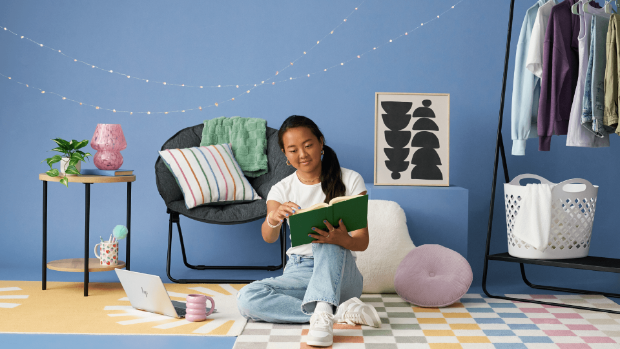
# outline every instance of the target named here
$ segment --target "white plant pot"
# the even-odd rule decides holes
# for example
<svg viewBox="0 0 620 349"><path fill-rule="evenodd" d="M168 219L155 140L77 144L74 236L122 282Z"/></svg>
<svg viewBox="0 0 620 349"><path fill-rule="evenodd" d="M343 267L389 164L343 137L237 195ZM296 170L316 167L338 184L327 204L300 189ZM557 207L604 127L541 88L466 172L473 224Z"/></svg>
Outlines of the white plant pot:
<svg viewBox="0 0 620 349"><path fill-rule="evenodd" d="M73 174L66 174L65 171L69 164L70 159L71 158L63 157L60 162L60 174L63 176L76 176ZM81 161L77 161L79 162L74 166L77 168L78 172L81 172Z"/></svg>

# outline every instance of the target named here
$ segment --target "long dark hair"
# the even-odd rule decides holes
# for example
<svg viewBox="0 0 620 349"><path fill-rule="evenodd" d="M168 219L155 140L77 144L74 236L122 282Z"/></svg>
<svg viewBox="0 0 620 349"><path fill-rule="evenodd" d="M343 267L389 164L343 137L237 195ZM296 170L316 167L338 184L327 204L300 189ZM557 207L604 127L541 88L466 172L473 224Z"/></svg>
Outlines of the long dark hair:
<svg viewBox="0 0 620 349"><path fill-rule="evenodd" d="M346 189L341 176L341 168L336 154L333 149L325 144L325 139L322 133L316 124L310 119L304 116L292 115L284 121L278 132L278 142L281 149L284 150L283 136L286 131L291 128L302 127L306 127L316 136L318 140L323 142L323 146L324 154L321 162L322 166L320 178L322 189L326 196L325 203L327 203L333 198L345 195Z"/></svg>

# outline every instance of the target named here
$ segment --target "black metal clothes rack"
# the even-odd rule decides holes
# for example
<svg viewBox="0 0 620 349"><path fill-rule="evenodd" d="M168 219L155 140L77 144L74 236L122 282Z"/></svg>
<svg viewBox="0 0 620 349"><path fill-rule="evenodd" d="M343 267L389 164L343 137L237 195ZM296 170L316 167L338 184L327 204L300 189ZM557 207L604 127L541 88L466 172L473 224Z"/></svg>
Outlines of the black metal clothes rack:
<svg viewBox="0 0 620 349"><path fill-rule="evenodd" d="M511 0L508 26L505 58L497 134L494 161L492 188L485 253L482 282L482 288L485 294L492 298L548 305L595 311L620 314L620 311L586 307L568 304L563 304L527 299L494 295L489 293L486 286L487 280L488 264L489 260L519 263L522 278L526 285L535 289L539 289L572 293L602 295L608 297L620 298L620 294L601 292L532 284L526 277L524 264L529 264L587 270L620 273L620 259L587 256L583 258L552 260L534 259L526 259L511 256L507 253L489 254L491 238L499 157L501 156L505 182L509 183L509 177L502 135L503 113L510 48L514 6L515 0Z"/></svg>

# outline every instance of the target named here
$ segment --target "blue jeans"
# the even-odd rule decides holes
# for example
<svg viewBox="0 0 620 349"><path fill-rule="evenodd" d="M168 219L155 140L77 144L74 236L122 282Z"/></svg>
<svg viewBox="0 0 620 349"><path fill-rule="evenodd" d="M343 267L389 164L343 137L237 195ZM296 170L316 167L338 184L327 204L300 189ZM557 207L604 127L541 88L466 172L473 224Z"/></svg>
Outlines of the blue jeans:
<svg viewBox="0 0 620 349"><path fill-rule="evenodd" d="M336 307L343 302L353 297L360 297L363 289L363 278L350 251L340 246L332 244L313 244L313 257L291 255L282 276L256 281L242 288L238 294L238 308L241 314L248 319L273 323L308 323L318 301L326 302Z"/></svg>
<svg viewBox="0 0 620 349"><path fill-rule="evenodd" d="M585 77L584 90L582 109L581 124L584 125L588 122L591 127L592 118L592 108L593 90L592 85L594 62L594 56L595 54L593 42L593 31L594 27L592 25L591 28L587 28L584 30L591 30L590 44L589 53L589 58L587 64L587 68ZM590 126L589 131L593 132Z"/></svg>
<svg viewBox="0 0 620 349"><path fill-rule="evenodd" d="M601 138L614 131L603 124L604 112L604 100L605 96L604 89L604 85L606 61L606 40L609 24L609 19L601 16L593 16L591 24L591 38L590 55L587 69L585 90L583 98L583 111L581 121L582 126L589 131L594 133L597 137Z"/></svg>

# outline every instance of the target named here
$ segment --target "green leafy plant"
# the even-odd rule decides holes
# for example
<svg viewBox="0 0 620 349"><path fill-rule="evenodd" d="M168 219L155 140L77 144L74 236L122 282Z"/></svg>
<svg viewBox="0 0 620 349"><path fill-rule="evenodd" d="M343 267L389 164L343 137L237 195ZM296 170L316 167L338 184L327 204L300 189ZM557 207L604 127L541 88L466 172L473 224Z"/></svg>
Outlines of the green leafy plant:
<svg viewBox="0 0 620 349"><path fill-rule="evenodd" d="M50 170L45 173L51 177L56 177L60 175L60 170L52 168L53 164L59 162L64 158L69 158L69 162L65 171L66 174L80 175L80 172L78 171L76 166L79 161L86 161L86 158L92 154L86 153L80 150L79 150L87 145L89 141L85 140L79 142L76 140L68 141L58 138L52 139L58 146L50 151L55 151L59 152L63 155L55 155L40 162L45 162L50 166ZM68 187L68 179L66 175L59 181L67 187Z"/></svg>

